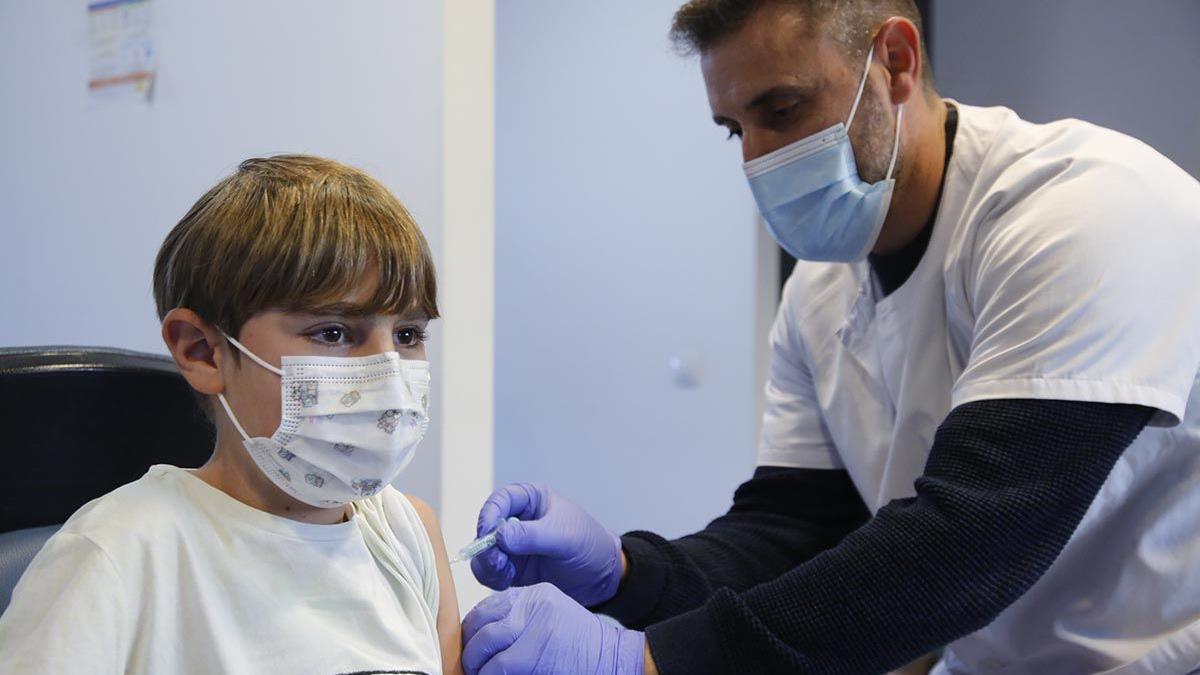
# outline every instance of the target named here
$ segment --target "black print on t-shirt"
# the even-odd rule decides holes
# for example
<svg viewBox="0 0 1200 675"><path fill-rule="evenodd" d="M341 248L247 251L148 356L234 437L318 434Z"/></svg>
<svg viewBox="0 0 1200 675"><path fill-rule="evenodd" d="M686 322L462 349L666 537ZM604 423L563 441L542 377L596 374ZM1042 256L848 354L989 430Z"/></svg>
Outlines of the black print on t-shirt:
<svg viewBox="0 0 1200 675"><path fill-rule="evenodd" d="M407 670L370 670L368 671L358 671L336 674L339 675L429 675L423 671Z"/></svg>

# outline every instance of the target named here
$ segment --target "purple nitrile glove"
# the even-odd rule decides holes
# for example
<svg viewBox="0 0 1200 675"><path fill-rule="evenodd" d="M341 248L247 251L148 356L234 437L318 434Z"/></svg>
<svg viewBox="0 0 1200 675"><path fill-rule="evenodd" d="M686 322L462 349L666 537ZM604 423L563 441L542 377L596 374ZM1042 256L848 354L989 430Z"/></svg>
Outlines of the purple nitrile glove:
<svg viewBox="0 0 1200 675"><path fill-rule="evenodd" d="M606 623L552 586L544 583L528 587L511 589L486 598L464 618L462 662L467 675L577 675L581 673L601 675L644 675L645 634Z"/></svg>
<svg viewBox="0 0 1200 675"><path fill-rule="evenodd" d="M487 499L478 516L477 531L480 537L498 528L497 545L473 559L471 565L473 573L482 584L496 590L545 582L551 583L582 605L591 606L607 601L614 596L621 580L621 544L619 538L601 525L580 507L543 486L527 484L510 484L497 490ZM521 522L504 522L511 516L516 516Z"/></svg>

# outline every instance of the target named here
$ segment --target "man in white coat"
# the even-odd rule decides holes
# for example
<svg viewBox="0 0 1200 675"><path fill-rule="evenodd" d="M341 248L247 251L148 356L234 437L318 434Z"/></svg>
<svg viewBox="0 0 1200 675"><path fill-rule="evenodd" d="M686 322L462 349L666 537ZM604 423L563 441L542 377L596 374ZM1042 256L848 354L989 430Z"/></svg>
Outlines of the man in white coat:
<svg viewBox="0 0 1200 675"><path fill-rule="evenodd" d="M673 37L700 58L714 120L741 141L747 177L765 222L782 246L800 259L786 287L774 331L758 470L736 493L732 510L695 535L671 541L643 531L617 537L573 504L540 485L510 485L493 494L480 513L480 533L499 528L497 549L472 563L479 580L504 592L481 604L464 622L467 672L868 673L885 671L945 646L935 673L1189 673L1200 664L1200 183L1138 140L1076 120L1035 126L1005 108L977 108L941 98L929 77L918 14L911 0L692 0L676 14ZM619 618L625 629L598 622L583 606Z"/></svg>

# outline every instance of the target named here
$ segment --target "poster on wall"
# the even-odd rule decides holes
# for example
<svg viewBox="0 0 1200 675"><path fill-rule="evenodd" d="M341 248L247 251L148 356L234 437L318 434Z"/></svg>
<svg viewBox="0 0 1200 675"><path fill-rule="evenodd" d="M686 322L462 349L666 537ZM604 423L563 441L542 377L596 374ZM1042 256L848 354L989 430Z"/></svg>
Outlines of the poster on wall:
<svg viewBox="0 0 1200 675"><path fill-rule="evenodd" d="M88 90L93 99L131 99L150 102L153 92L157 61L152 32L152 0L99 0L88 3L90 67Z"/></svg>

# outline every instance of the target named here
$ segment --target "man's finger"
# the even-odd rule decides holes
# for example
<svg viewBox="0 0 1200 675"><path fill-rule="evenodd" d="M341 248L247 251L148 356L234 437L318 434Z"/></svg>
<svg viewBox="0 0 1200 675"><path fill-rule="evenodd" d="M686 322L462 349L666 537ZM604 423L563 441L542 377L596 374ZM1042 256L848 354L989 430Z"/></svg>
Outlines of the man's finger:
<svg viewBox="0 0 1200 675"><path fill-rule="evenodd" d="M504 619L512 609L512 598L508 592L493 594L479 603L467 614L462 623L463 631L463 643L467 642L481 629L487 625Z"/></svg>
<svg viewBox="0 0 1200 675"><path fill-rule="evenodd" d="M535 665L522 655L516 654L516 650L510 649L496 655L479 671L478 675L515 675L519 673L529 673Z"/></svg>
<svg viewBox="0 0 1200 675"><path fill-rule="evenodd" d="M489 664L495 661L498 655L513 645L521 632L505 620L493 623L489 623L478 630L465 644L462 655L462 663L468 675L485 672L489 672Z"/></svg>
<svg viewBox="0 0 1200 675"><path fill-rule="evenodd" d="M504 486L493 492L482 507L477 520L477 536L483 536L493 531L506 519L513 516L523 519L535 518L541 501L538 487L525 483L516 483Z"/></svg>
<svg viewBox="0 0 1200 675"><path fill-rule="evenodd" d="M493 564L495 557L482 554L471 560L469 564L473 575L480 583L494 590L500 591L504 590L503 581L504 574Z"/></svg>
<svg viewBox="0 0 1200 675"><path fill-rule="evenodd" d="M511 500L507 491L501 488L490 495L481 508L477 520L477 536L483 536L496 529L499 523L508 517L511 506Z"/></svg>

